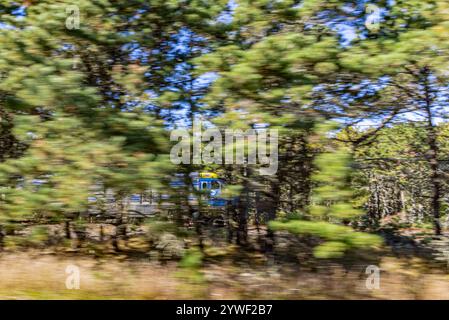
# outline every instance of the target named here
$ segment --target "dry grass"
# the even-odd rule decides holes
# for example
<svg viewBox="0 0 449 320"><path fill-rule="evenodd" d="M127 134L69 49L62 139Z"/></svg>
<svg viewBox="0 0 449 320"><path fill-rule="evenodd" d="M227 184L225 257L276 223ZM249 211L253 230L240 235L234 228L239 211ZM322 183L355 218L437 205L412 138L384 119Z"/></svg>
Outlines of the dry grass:
<svg viewBox="0 0 449 320"><path fill-rule="evenodd" d="M0 298L5 299L162 299L187 298L203 294L200 287L197 292L194 284L188 294L180 291L181 284L175 274L174 266L167 265L163 267L147 263L128 262L117 259L111 259L103 261L87 257L72 257L48 255L40 255L28 252L2 255L0 259ZM80 289L66 289L66 269L68 265L78 266L80 271Z"/></svg>
<svg viewBox="0 0 449 320"><path fill-rule="evenodd" d="M274 299L449 299L449 275L436 271L429 271L420 260L400 260L396 258L384 258L380 266L382 270L380 290L367 290L365 286L366 275L362 272L346 271L337 265L333 265L325 270L313 272L299 272L294 275L286 275L272 267L260 267L238 266L226 261L219 264L211 264L203 269L204 281L200 283L192 282L190 278L179 276L183 273L173 264L161 265L148 261L130 261L119 257L100 260L85 256L74 256L47 254L31 251L19 253L3 253L0 257L0 299L190 299L194 298L215 299L234 299L249 298ZM67 275L65 271L68 265L79 266L81 274L80 289L67 289L65 284Z"/></svg>

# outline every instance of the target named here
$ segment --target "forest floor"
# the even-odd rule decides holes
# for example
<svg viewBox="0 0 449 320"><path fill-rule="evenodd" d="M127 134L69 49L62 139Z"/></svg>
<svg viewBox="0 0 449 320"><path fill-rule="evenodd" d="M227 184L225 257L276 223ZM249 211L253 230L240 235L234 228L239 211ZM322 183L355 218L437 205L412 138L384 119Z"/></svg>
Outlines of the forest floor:
<svg viewBox="0 0 449 320"><path fill-rule="evenodd" d="M353 256L340 261L314 261L298 253L294 255L300 262L277 259L276 255L282 255L282 235L278 237L281 249L270 258L254 250L244 250L234 245L225 245L218 250L210 245L201 268L195 271L182 269L177 261L156 259L132 249L138 247L142 239L132 238L122 247L126 249L121 253L98 254L94 246L88 246L82 250L65 247L48 247L21 249L17 247L8 247L0 255L0 299L449 299L449 269L443 264L436 264L412 245L387 235L387 247L373 257ZM367 265L377 265L380 269L379 289L369 289L366 285L369 276L366 272ZM79 288L68 289L66 283L72 269L67 266L77 266L80 276ZM286 244L283 250L292 251ZM301 242L291 244L298 247ZM103 247L102 252L110 250Z"/></svg>

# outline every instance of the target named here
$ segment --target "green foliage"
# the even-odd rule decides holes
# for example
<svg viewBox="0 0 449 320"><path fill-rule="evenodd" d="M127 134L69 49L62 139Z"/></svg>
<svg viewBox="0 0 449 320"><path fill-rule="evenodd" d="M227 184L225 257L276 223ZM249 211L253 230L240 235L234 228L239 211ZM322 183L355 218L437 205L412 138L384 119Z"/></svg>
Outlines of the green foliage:
<svg viewBox="0 0 449 320"><path fill-rule="evenodd" d="M201 267L203 258L203 254L201 252L198 248L192 248L188 250L187 250L185 254L179 264L181 266L180 267L193 270L197 270Z"/></svg>
<svg viewBox="0 0 449 320"><path fill-rule="evenodd" d="M202 271L201 273L201 268L203 264L203 260L204 256L198 248L189 248L185 253L183 257L179 263L181 270L178 274L178 277L184 278L191 282L195 284L203 284L205 280Z"/></svg>
<svg viewBox="0 0 449 320"><path fill-rule="evenodd" d="M317 170L312 178L316 185L313 191L312 198L312 203L308 209L308 216L309 220L290 220L285 222L279 221L274 221L270 223L270 227L275 230L285 230L294 234L306 234L320 237L327 241L315 248L315 256L319 258L327 258L340 257L347 250L353 248L362 248L379 246L382 241L378 236L355 231L347 224L362 215L364 211L354 208L352 203L353 193L350 186L350 178L352 170L350 164L351 157L347 150L341 148L333 149L337 146L331 146L332 150L330 150L317 156L314 162L316 166ZM319 127L317 131L322 134L324 127Z"/></svg>
<svg viewBox="0 0 449 320"><path fill-rule="evenodd" d="M431 170L430 162L375 166L368 171L358 170L352 159L413 157L437 160L448 154L446 126L435 124L436 119L445 118L443 101L447 101L449 6L446 1L374 1L384 8L380 31L372 32L365 28L363 2L304 0L237 0L233 6L226 0L93 1L83 0L77 2L81 15L80 30L66 28L66 7L74 1L28 1L23 15L17 14L18 3L0 0L0 107L1 111L0 224L13 223L20 219L41 218L58 222L72 220L75 229L84 229L87 220L79 219L89 208L88 200L98 196L99 190L111 192L118 204L122 204L128 195L149 189L177 196L176 205L187 210L174 219L169 217L146 224L150 240L156 241L158 249L176 253L171 256L183 257L180 266L198 273L203 256L193 249L186 252L180 237L192 236L193 229L182 225L194 211L189 203L190 185L179 191L170 189L168 182L175 172L188 173L202 168L195 166L174 167L169 160L169 129L189 125L196 116L202 116L221 129L249 129L261 124L279 131L279 171L269 178L258 176L254 165L210 166L205 168L221 172L228 183L221 196L230 200L239 195L241 201L229 224L239 236L246 232L251 203L244 202L257 192L263 195L259 204L277 220L270 223L272 229L316 236L325 241L315 248L315 256L322 258L340 257L350 249L378 246L382 241L376 236L353 229L362 219L364 206L372 216L374 194L378 203L386 192L407 190L400 211L429 205L429 194L439 182L443 193L447 187L438 165ZM426 114L421 126L399 125L386 129L343 129L323 118L357 123L366 119L387 124L410 112ZM336 26L351 18L355 39L343 46ZM376 204L376 215L386 216L381 204ZM98 199L97 205L106 211L106 199ZM200 77L213 75L210 86ZM383 193L370 188L383 183ZM35 239L46 240L37 230ZM395 206L388 211L394 215L399 209ZM448 211L443 202L441 212ZM431 147L431 137L437 142Z"/></svg>
<svg viewBox="0 0 449 320"><path fill-rule="evenodd" d="M49 217L66 216L87 210L87 197L93 196L99 187L109 188L119 197L150 188L154 190L164 187L174 168L168 159L169 147L168 134L158 112L149 111L147 105L151 98L147 92L165 86L165 79L172 75L177 63L168 52L175 41L169 37L187 27L198 30L213 28L208 21L221 12L225 1L194 1L187 5L182 1L153 1L149 7L140 1L80 1L76 3L80 12L80 30L66 28L66 7L74 3L70 1L39 1L28 6L23 17L12 14L10 10L0 13L7 26L0 30L2 49L0 53L0 105L14 116L14 135L28 147L23 157L6 161L0 165L3 198L0 219L18 218L37 214ZM138 47L142 54L139 59L132 55L132 46ZM163 69L155 73L149 72L149 67L164 65ZM14 4L4 0L6 8L16 8ZM36 179L42 181L38 187L35 183ZM147 63L141 63L141 59L147 59ZM144 57L148 52L151 60Z"/></svg>

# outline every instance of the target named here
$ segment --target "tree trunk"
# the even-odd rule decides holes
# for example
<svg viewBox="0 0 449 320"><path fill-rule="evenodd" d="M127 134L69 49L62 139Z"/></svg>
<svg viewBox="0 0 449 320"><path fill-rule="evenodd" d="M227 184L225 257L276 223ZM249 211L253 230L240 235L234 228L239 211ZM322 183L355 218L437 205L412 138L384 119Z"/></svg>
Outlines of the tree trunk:
<svg viewBox="0 0 449 320"><path fill-rule="evenodd" d="M66 239L71 239L70 224L70 220L66 220L64 224L65 235Z"/></svg>
<svg viewBox="0 0 449 320"><path fill-rule="evenodd" d="M243 245L243 246L247 245L247 209L248 211L246 200L242 201L242 199L239 200L238 213L238 221L237 240L237 244L239 245Z"/></svg>
<svg viewBox="0 0 449 320"><path fill-rule="evenodd" d="M4 247L4 232L3 227L4 226L0 225L0 251L3 251Z"/></svg>
<svg viewBox="0 0 449 320"><path fill-rule="evenodd" d="M269 202L269 206L267 212L267 224L272 220L276 220L276 213L279 206L280 198L280 189L279 180L277 176L271 181L271 190ZM270 228L267 228L266 238L265 245L265 252L270 255L273 251L275 242L274 233Z"/></svg>
<svg viewBox="0 0 449 320"><path fill-rule="evenodd" d="M234 214L235 216L235 211L234 204L231 202L234 200L229 200L227 201L226 210L226 226L227 230L226 237L228 243L231 244L233 240L233 233L234 235L233 229L233 225L232 221Z"/></svg>
<svg viewBox="0 0 449 320"><path fill-rule="evenodd" d="M104 230L103 225L100 225L99 239L101 243L104 239Z"/></svg>
<svg viewBox="0 0 449 320"><path fill-rule="evenodd" d="M436 235L441 235L440 212L441 185L439 171L438 159L439 153L439 149L437 141L437 133L431 109L432 101L430 90L428 69L424 69L425 106L425 109L427 117L427 131L429 147L429 163L431 170L431 180L433 192L431 203L433 215L434 230Z"/></svg>
<svg viewBox="0 0 449 320"><path fill-rule="evenodd" d="M243 190L244 190L239 198L238 205L238 219L237 240L238 245L246 246L248 243L248 230L249 198L249 189L250 169L244 164L243 171L244 180L243 185Z"/></svg>

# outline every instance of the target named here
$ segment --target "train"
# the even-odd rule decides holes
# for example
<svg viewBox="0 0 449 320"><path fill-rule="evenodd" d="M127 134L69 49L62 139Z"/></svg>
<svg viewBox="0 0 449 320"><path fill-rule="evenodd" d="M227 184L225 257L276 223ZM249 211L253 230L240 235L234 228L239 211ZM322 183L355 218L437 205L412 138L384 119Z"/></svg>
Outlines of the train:
<svg viewBox="0 0 449 320"><path fill-rule="evenodd" d="M151 190L141 194L134 194L127 197L121 204L123 207L121 208L111 192L102 193L89 198L89 204L88 216L100 219L115 218L119 212L123 208L126 213L127 218L133 220L140 220L153 217L158 213L163 212L171 213L178 209L175 203L174 194L157 193ZM194 172L189 174L193 190L188 196L188 204L196 215L201 209L213 212L223 212L229 203L235 203L237 198L229 200L221 196L226 182L215 173L211 172ZM185 188L185 183L186 179L184 174L175 174L169 184L172 189Z"/></svg>

